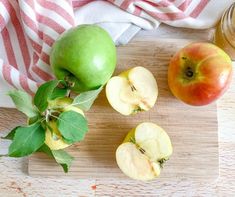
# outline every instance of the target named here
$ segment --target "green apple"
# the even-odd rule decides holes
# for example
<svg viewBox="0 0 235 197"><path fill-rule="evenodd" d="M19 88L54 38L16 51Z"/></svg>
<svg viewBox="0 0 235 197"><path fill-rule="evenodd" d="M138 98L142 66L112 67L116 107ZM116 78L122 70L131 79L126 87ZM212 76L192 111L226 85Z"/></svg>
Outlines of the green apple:
<svg viewBox="0 0 235 197"><path fill-rule="evenodd" d="M169 159L173 151L171 141L167 134L162 128L157 125L153 123L147 122L139 124L136 128L131 130L126 137L122 144L117 148L116 153L116 160L118 165L122 172L131 178L138 180L146 181L147 180L151 180L160 175L161 170L165 161Z"/></svg>
<svg viewBox="0 0 235 197"><path fill-rule="evenodd" d="M64 97L62 98L58 98L54 100L49 101L49 107L47 108L52 109L54 109L59 111L60 113L63 112L72 110L83 115L84 117L84 112L79 108L72 105L73 101L73 99L68 97Z"/></svg>
<svg viewBox="0 0 235 197"><path fill-rule="evenodd" d="M71 145L67 143L63 140L63 139L61 134L57 127L56 121L54 119L53 121L49 121L48 125L49 125L52 130L52 131L48 128L46 129L45 136L45 144L52 150L58 150L63 149Z"/></svg>
<svg viewBox="0 0 235 197"><path fill-rule="evenodd" d="M56 120L49 120L48 124L50 128L50 129L47 127L45 135L45 144L52 150L56 150L63 149L71 145L71 144L66 143L63 139L61 134L57 127ZM82 110L77 107L71 105L73 101L73 99L66 97L62 98L59 98L49 102L49 109L58 111L60 113L71 110L81 114L84 116L84 114Z"/></svg>
<svg viewBox="0 0 235 197"><path fill-rule="evenodd" d="M57 79L65 80L64 79L73 84L72 90L78 93L94 89L96 89L107 82L112 75L114 71L116 64L116 49L111 37L109 35L104 29L95 25L80 25L67 31L63 33L53 45L52 50L50 56L50 62L53 71Z"/></svg>

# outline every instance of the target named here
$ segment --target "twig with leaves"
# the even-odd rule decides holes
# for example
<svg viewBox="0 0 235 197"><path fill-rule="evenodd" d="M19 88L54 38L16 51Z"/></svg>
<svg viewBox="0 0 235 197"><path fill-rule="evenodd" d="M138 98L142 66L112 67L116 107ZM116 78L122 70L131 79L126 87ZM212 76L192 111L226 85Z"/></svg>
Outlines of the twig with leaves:
<svg viewBox="0 0 235 197"><path fill-rule="evenodd" d="M19 157L24 157L32 154L36 152L43 152L55 159L55 161L63 167L64 172L68 172L70 166L73 160L73 157L63 150L51 150L45 142L46 132L47 128L53 133L53 128L49 124L50 121L56 121L57 128L61 134L62 138L66 143L71 144L82 141L88 129L88 124L86 118L81 114L72 110L65 111L57 109L62 109L66 106L57 105L59 106L50 107L50 102L60 98L66 98L70 93L70 86L65 81L59 80L52 80L41 85L38 89L33 99L32 97L25 92L17 90L11 90L8 94L12 99L17 109L25 114L28 118L28 124L25 126L18 126L13 129L4 137L2 139L12 140L8 150L8 154L0 156ZM88 111L102 89L102 87L98 88L98 89L82 93L76 97L70 105L75 106L85 111Z"/></svg>

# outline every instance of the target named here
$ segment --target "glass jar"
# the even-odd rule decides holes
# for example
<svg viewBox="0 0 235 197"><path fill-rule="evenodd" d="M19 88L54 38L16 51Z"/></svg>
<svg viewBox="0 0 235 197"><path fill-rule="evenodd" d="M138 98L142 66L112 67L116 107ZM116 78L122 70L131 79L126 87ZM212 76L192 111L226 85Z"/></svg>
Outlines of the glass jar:
<svg viewBox="0 0 235 197"><path fill-rule="evenodd" d="M229 55L232 60L235 60L235 3L233 3L224 13L219 23L216 28L216 30L214 38L214 43L221 48Z"/></svg>

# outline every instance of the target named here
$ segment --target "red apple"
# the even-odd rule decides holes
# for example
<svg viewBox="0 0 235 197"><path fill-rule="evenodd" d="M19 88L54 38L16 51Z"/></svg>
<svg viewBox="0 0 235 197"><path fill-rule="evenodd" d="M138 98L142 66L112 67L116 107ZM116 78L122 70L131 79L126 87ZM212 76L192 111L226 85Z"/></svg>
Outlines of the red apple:
<svg viewBox="0 0 235 197"><path fill-rule="evenodd" d="M232 63L230 58L223 50L216 46L210 43L192 43L177 52L171 59L168 71L168 82L170 89L174 95L176 97L186 103L192 105L199 106L208 104L214 101L220 97L228 88L232 78Z"/></svg>

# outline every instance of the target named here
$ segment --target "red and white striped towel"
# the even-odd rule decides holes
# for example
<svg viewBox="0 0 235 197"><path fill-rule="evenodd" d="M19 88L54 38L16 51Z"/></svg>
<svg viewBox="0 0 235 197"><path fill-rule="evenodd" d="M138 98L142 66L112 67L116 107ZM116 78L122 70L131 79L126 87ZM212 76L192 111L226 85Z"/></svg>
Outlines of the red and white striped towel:
<svg viewBox="0 0 235 197"><path fill-rule="evenodd" d="M0 0L0 30L1 34L0 39L0 106L9 107L13 106L10 100L6 95L7 91L13 88L24 90L31 94L35 92L39 84L53 78L49 62L49 57L52 44L62 32L76 25L86 23L98 23L108 31L116 43L119 43L119 39L124 37L125 42L129 40L140 28L149 29L156 28L162 22L170 25L179 27L206 28L214 25L218 20L225 8L231 4L234 0L225 0L221 1L217 0L129 0L110 0L106 1L80 0Z"/></svg>

